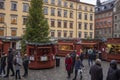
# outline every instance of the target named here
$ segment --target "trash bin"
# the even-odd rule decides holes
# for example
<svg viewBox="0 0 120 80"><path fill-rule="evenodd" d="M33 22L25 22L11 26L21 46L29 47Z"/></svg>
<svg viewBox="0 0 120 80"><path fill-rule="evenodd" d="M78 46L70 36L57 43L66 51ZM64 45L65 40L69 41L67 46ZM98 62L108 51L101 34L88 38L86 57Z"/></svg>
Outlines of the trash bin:
<svg viewBox="0 0 120 80"><path fill-rule="evenodd" d="M60 65L60 57L56 57L56 67L59 67Z"/></svg>

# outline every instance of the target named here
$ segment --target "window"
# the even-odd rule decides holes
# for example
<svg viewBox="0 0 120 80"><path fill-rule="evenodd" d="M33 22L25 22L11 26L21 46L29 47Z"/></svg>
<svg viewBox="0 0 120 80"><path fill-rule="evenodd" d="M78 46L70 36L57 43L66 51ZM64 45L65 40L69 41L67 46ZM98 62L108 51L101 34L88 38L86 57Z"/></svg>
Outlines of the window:
<svg viewBox="0 0 120 80"><path fill-rule="evenodd" d="M4 36L4 28L0 28L0 36Z"/></svg>
<svg viewBox="0 0 120 80"><path fill-rule="evenodd" d="M55 20L53 19L51 19L51 27L55 27Z"/></svg>
<svg viewBox="0 0 120 80"><path fill-rule="evenodd" d="M70 11L70 18L73 18L73 11Z"/></svg>
<svg viewBox="0 0 120 80"><path fill-rule="evenodd" d="M27 17L25 15L23 18L23 25L25 25L27 21Z"/></svg>
<svg viewBox="0 0 120 80"><path fill-rule="evenodd" d="M61 11L63 10L59 9L58 10L58 16L61 17Z"/></svg>
<svg viewBox="0 0 120 80"><path fill-rule="evenodd" d="M51 37L55 37L55 31L53 29L51 32Z"/></svg>
<svg viewBox="0 0 120 80"><path fill-rule="evenodd" d="M87 30L87 25L89 24L85 23L84 24L84 29Z"/></svg>
<svg viewBox="0 0 120 80"><path fill-rule="evenodd" d="M78 33L78 37L81 38L82 36L82 32L79 31Z"/></svg>
<svg viewBox="0 0 120 80"><path fill-rule="evenodd" d="M58 31L58 38L61 37L61 31Z"/></svg>
<svg viewBox="0 0 120 80"><path fill-rule="evenodd" d="M90 14L90 21L93 21L93 14Z"/></svg>
<svg viewBox="0 0 120 80"><path fill-rule="evenodd" d="M90 9L91 13L93 10L92 6Z"/></svg>
<svg viewBox="0 0 120 80"><path fill-rule="evenodd" d="M55 16L55 8L51 8L51 16Z"/></svg>
<svg viewBox="0 0 120 80"><path fill-rule="evenodd" d="M29 4L25 3L23 3L23 12L28 12L29 10Z"/></svg>
<svg viewBox="0 0 120 80"><path fill-rule="evenodd" d="M55 4L55 0L51 0L51 4Z"/></svg>
<svg viewBox="0 0 120 80"><path fill-rule="evenodd" d="M67 2L64 2L64 7L67 7Z"/></svg>
<svg viewBox="0 0 120 80"><path fill-rule="evenodd" d="M17 15L11 15L11 24L17 24Z"/></svg>
<svg viewBox="0 0 120 80"><path fill-rule="evenodd" d="M87 32L84 32L84 38L87 38L88 34Z"/></svg>
<svg viewBox="0 0 120 80"><path fill-rule="evenodd" d="M64 17L67 17L67 10L64 10Z"/></svg>
<svg viewBox="0 0 120 80"><path fill-rule="evenodd" d="M90 23L90 30L93 30L93 25L94 24Z"/></svg>
<svg viewBox="0 0 120 80"><path fill-rule="evenodd" d="M84 19L87 20L87 13L84 14Z"/></svg>
<svg viewBox="0 0 120 80"><path fill-rule="evenodd" d="M67 37L67 31L64 31L63 35L65 36L63 37Z"/></svg>
<svg viewBox="0 0 120 80"><path fill-rule="evenodd" d="M16 28L12 28L11 31L11 36L17 36L17 29Z"/></svg>
<svg viewBox="0 0 120 80"><path fill-rule="evenodd" d="M82 13L80 11L78 14L78 18L81 19L82 19Z"/></svg>
<svg viewBox="0 0 120 80"><path fill-rule="evenodd" d="M44 0L44 3L48 3L48 0Z"/></svg>
<svg viewBox="0 0 120 80"><path fill-rule="evenodd" d="M3 23L4 21L4 14L0 13L0 23Z"/></svg>
<svg viewBox="0 0 120 80"><path fill-rule="evenodd" d="M80 4L79 6L79 10L82 10L82 6Z"/></svg>
<svg viewBox="0 0 120 80"><path fill-rule="evenodd" d="M0 9L4 9L4 2L0 2Z"/></svg>
<svg viewBox="0 0 120 80"><path fill-rule="evenodd" d="M82 29L82 23L80 21L78 24L78 29Z"/></svg>
<svg viewBox="0 0 120 80"><path fill-rule="evenodd" d="M64 21L64 28L67 28L67 21Z"/></svg>
<svg viewBox="0 0 120 80"><path fill-rule="evenodd" d="M70 8L73 8L73 3L70 3Z"/></svg>
<svg viewBox="0 0 120 80"><path fill-rule="evenodd" d="M47 15L48 15L48 7L44 7L44 14Z"/></svg>
<svg viewBox="0 0 120 80"><path fill-rule="evenodd" d="M60 29L61 25L61 20L58 20L58 26Z"/></svg>
<svg viewBox="0 0 120 80"><path fill-rule="evenodd" d="M117 20L117 16L114 16L114 19Z"/></svg>
<svg viewBox="0 0 120 80"><path fill-rule="evenodd" d="M85 6L85 11L88 11L87 6Z"/></svg>
<svg viewBox="0 0 120 80"><path fill-rule="evenodd" d="M58 0L58 5L61 6L61 0Z"/></svg>
<svg viewBox="0 0 120 80"><path fill-rule="evenodd" d="M16 11L17 9L17 2L11 2L11 10Z"/></svg>
<svg viewBox="0 0 120 80"><path fill-rule="evenodd" d="M93 32L90 32L90 38L92 38L93 34Z"/></svg>
<svg viewBox="0 0 120 80"><path fill-rule="evenodd" d="M73 21L70 21L70 28L73 28Z"/></svg>
<svg viewBox="0 0 120 80"><path fill-rule="evenodd" d="M72 39L73 35L73 31L70 31L70 33L69 37L71 37Z"/></svg>

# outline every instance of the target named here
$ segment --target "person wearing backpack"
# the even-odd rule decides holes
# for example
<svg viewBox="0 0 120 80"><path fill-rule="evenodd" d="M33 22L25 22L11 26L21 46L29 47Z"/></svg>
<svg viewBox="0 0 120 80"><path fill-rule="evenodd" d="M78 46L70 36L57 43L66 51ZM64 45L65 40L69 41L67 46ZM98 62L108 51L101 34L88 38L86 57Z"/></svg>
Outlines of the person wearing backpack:
<svg viewBox="0 0 120 80"><path fill-rule="evenodd" d="M89 66L93 65L93 49L88 49L88 64Z"/></svg>

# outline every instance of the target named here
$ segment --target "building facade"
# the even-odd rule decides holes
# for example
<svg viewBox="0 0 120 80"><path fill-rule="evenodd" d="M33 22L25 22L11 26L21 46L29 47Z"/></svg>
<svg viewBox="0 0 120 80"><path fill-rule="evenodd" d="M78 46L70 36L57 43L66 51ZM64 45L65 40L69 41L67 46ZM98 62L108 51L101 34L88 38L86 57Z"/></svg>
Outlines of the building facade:
<svg viewBox="0 0 120 80"><path fill-rule="evenodd" d="M95 38L102 39L112 38L113 32L113 9L115 0L109 0L101 3L100 0L97 0L97 4L95 8Z"/></svg>
<svg viewBox="0 0 120 80"><path fill-rule="evenodd" d="M114 10L114 22L113 33L113 37L116 38L120 38L120 0L116 0Z"/></svg>
<svg viewBox="0 0 120 80"><path fill-rule="evenodd" d="M89 38L94 38L94 5L89 4L81 2L78 0L42 0L44 1L43 10L45 17L48 21L50 28L50 36L53 38L86 38L91 37ZM20 37L24 34L26 27L25 29L25 24L26 22L29 9L30 0L0 0L0 36L16 36Z"/></svg>

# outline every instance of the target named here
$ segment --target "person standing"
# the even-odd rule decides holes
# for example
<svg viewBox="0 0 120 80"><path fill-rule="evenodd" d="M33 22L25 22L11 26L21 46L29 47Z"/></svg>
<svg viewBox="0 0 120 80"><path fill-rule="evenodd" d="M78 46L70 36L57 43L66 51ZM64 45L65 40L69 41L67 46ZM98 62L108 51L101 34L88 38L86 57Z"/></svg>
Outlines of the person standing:
<svg viewBox="0 0 120 80"><path fill-rule="evenodd" d="M5 75L5 71L6 63L6 57L7 55L3 52L1 56L1 65L0 76L3 72L3 75Z"/></svg>
<svg viewBox="0 0 120 80"><path fill-rule="evenodd" d="M89 66L93 65L93 49L88 49L88 64Z"/></svg>
<svg viewBox="0 0 120 80"><path fill-rule="evenodd" d="M100 59L96 59L95 64L90 67L89 73L91 76L91 80L103 80L103 71L101 65L101 60Z"/></svg>
<svg viewBox="0 0 120 80"><path fill-rule="evenodd" d="M73 79L74 80L76 80L78 72L78 70L82 68L82 65L79 55L76 56L75 67L75 75Z"/></svg>
<svg viewBox="0 0 120 80"><path fill-rule="evenodd" d="M27 77L28 75L28 68L29 62L29 58L27 54L24 54L23 61L24 73L23 77Z"/></svg>
<svg viewBox="0 0 120 80"><path fill-rule="evenodd" d="M20 73L20 69L22 64L21 63L21 58L19 54L18 53L15 57L14 62L16 72L15 75L15 79L18 80L16 79L21 79Z"/></svg>
<svg viewBox="0 0 120 80"><path fill-rule="evenodd" d="M109 69L108 70L107 76L106 80L119 80L119 78L117 76L117 72L118 70L117 65L117 61L115 60L111 60Z"/></svg>
<svg viewBox="0 0 120 80"><path fill-rule="evenodd" d="M70 78L71 77L71 73L72 63L72 59L70 55L71 54L67 54L66 58L65 59L65 65L68 76L67 78Z"/></svg>
<svg viewBox="0 0 120 80"><path fill-rule="evenodd" d="M70 53L70 55L72 59L72 64L71 73L73 73L75 63L76 57L76 51L74 51Z"/></svg>
<svg viewBox="0 0 120 80"><path fill-rule="evenodd" d="M12 75L10 76L14 76L13 61L14 55L13 56L12 48L10 48L8 52L7 61L7 74L3 77L5 78L9 77L9 73L11 69L12 72Z"/></svg>

